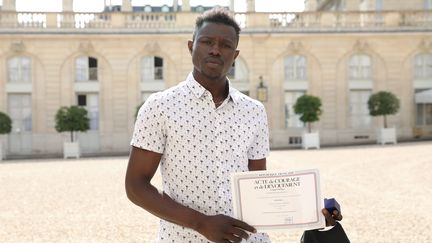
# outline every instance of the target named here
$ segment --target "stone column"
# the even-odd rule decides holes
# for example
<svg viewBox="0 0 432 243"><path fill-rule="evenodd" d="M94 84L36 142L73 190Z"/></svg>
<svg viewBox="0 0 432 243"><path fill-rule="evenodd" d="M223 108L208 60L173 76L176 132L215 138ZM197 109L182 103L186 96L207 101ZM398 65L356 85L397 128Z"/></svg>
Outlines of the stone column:
<svg viewBox="0 0 432 243"><path fill-rule="evenodd" d="M182 11L185 12L190 12L191 10L190 1L188 0L183 0L182 3Z"/></svg>
<svg viewBox="0 0 432 243"><path fill-rule="evenodd" d="M178 0L173 0L173 11L176 12L178 11Z"/></svg>
<svg viewBox="0 0 432 243"><path fill-rule="evenodd" d="M5 11L16 11L16 1L14 0L3 0L2 10Z"/></svg>
<svg viewBox="0 0 432 243"><path fill-rule="evenodd" d="M235 12L234 8L234 4L235 0L230 0L229 5L229 9L231 12Z"/></svg>
<svg viewBox="0 0 432 243"><path fill-rule="evenodd" d="M121 9L122 12L132 12L132 9L131 0L122 0L122 4Z"/></svg>
<svg viewBox="0 0 432 243"><path fill-rule="evenodd" d="M247 0L247 3L246 12L255 12L255 0Z"/></svg>
<svg viewBox="0 0 432 243"><path fill-rule="evenodd" d="M63 0L62 11L63 12L73 12L73 0Z"/></svg>

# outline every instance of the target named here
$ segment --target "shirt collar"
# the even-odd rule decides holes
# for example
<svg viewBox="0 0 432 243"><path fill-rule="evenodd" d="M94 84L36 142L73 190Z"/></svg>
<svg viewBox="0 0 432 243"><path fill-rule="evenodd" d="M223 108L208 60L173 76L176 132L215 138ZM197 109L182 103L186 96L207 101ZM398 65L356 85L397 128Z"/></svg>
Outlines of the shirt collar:
<svg viewBox="0 0 432 243"><path fill-rule="evenodd" d="M201 84L197 82L193 76L192 72L190 72L186 80L186 85L197 98L201 98L205 93L207 91ZM231 81L227 78L228 81L229 93L228 95L230 98L234 103L234 104L238 104L238 103L240 99L240 92L231 86Z"/></svg>

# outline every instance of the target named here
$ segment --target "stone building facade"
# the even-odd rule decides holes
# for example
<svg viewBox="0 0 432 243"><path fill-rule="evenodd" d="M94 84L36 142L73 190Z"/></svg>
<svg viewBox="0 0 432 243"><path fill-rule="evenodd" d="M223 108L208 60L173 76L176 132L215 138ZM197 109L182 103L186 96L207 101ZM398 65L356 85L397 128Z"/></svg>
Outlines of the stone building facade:
<svg viewBox="0 0 432 243"><path fill-rule="evenodd" d="M389 117L389 123L397 129L398 140L432 137L432 5L430 0L415 0L409 1L387 0L312 0L305 1L306 11L299 13L271 13L255 12L255 0L248 0L247 11L242 13L232 12L243 28L239 45L240 54L230 74L234 87L256 99L260 80L267 89L267 100L263 102L267 109L271 133L271 146L275 148L298 147L305 128L293 111L292 106L297 98L304 94L312 94L322 98L323 112L320 121L313 125L314 130L319 131L322 145L339 145L375 142L375 129L382 127L382 118L369 117L366 102L371 93L382 90L391 91L401 99L401 108L398 114ZM62 143L69 136L55 132L55 115L60 106L81 105L89 111L91 130L78 135L83 155L127 153L137 108L150 94L172 86L183 80L192 68L191 58L187 48L187 40L191 39L195 17L206 7L190 5L188 0L183 0L181 6L174 0L171 6L133 8L128 0L123 0L123 4L100 13L77 13L72 11L73 0L64 0L62 13L24 13L15 11L14 0L3 0L0 16L0 110L9 114L13 120L13 132L2 137L8 157L58 155L62 153ZM232 10L233 0L227 8Z"/></svg>

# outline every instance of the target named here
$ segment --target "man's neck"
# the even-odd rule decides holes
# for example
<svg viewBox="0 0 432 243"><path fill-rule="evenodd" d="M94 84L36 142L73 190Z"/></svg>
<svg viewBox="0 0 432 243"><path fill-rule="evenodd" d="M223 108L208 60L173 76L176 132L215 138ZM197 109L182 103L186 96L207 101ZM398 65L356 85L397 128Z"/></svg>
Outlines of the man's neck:
<svg viewBox="0 0 432 243"><path fill-rule="evenodd" d="M199 83L207 90L212 94L213 100L214 102L223 100L227 97L228 93L228 84L226 76L220 79L210 79L206 77L203 75L201 75L197 72L193 72L193 75L196 81Z"/></svg>

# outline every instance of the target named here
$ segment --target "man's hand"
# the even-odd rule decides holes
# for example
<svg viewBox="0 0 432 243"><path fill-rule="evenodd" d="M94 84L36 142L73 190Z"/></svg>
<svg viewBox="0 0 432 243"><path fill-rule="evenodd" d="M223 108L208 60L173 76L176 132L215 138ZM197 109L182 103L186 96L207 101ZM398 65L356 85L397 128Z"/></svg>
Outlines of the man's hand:
<svg viewBox="0 0 432 243"><path fill-rule="evenodd" d="M326 221L326 226L333 226L337 223L335 222L338 221L342 220L343 216L337 211L339 210L334 210L331 215L329 212L325 207L324 209L323 207L322 212L325 217Z"/></svg>
<svg viewBox="0 0 432 243"><path fill-rule="evenodd" d="M200 234L204 235L208 240L215 242L240 242L244 239L248 239L249 235L247 231L254 233L256 232L256 229L244 222L225 215L206 216L198 223L197 230Z"/></svg>

